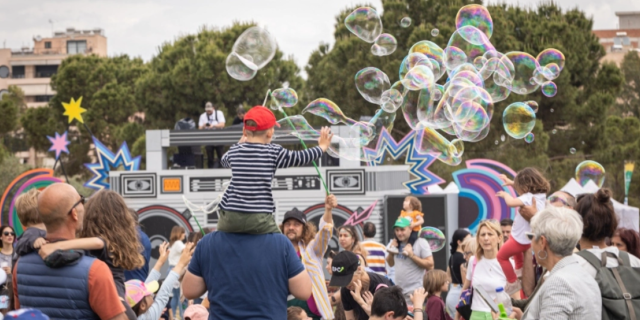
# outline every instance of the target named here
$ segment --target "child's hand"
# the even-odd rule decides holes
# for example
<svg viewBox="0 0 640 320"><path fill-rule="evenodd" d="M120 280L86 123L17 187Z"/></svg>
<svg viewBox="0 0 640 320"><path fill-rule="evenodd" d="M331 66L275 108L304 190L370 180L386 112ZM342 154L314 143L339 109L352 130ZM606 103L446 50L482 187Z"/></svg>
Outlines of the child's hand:
<svg viewBox="0 0 640 320"><path fill-rule="evenodd" d="M506 198L508 195L509 194L504 191L498 191L500 192L496 193L496 196L502 198Z"/></svg>
<svg viewBox="0 0 640 320"><path fill-rule="evenodd" d="M323 151L324 152L327 150L330 145L333 135L329 127L324 127L321 129L320 136L318 142L318 144Z"/></svg>
<svg viewBox="0 0 640 320"><path fill-rule="evenodd" d="M192 257L192 255L195 249L194 243L187 243L184 248L177 266L179 265L183 267L186 267L189 263Z"/></svg>
<svg viewBox="0 0 640 320"><path fill-rule="evenodd" d="M499 177L502 182L503 180L503 186L512 186L514 182L505 175L503 174L502 173Z"/></svg>
<svg viewBox="0 0 640 320"><path fill-rule="evenodd" d="M50 255L58 249L57 243L49 243L51 244L46 244L41 247L38 252L42 259L44 260Z"/></svg>
<svg viewBox="0 0 640 320"><path fill-rule="evenodd" d="M167 242L163 242L159 247L159 256L158 260L162 261L166 261L168 258L170 250L169 249L169 243Z"/></svg>
<svg viewBox="0 0 640 320"><path fill-rule="evenodd" d="M424 305L424 302L426 298L427 294L428 293L424 291L426 290L422 287L415 290L414 290L413 294L410 294L410 300L412 301L415 308L419 308Z"/></svg>
<svg viewBox="0 0 640 320"><path fill-rule="evenodd" d="M47 243L45 239L41 237L39 238L38 238L34 241L33 246L36 249L38 249L45 245Z"/></svg>

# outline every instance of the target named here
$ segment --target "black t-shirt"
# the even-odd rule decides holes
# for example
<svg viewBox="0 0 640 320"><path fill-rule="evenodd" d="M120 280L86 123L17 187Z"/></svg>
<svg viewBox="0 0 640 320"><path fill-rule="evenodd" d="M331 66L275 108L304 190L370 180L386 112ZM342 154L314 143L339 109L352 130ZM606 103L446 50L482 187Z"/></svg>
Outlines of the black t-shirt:
<svg viewBox="0 0 640 320"><path fill-rule="evenodd" d="M449 266L451 271L452 283L457 284L462 284L463 282L463 278L461 274L460 267L460 266L466 262L466 261L463 254L459 252L455 252L450 258L450 262Z"/></svg>
<svg viewBox="0 0 640 320"><path fill-rule="evenodd" d="M354 299L350 292L346 287L341 287L341 298L343 305L345 311L353 311L356 319L361 320L366 320L370 318L366 313ZM390 287L392 284L389 279L383 276L379 275L375 273L367 272L370 279L370 282L368 290L373 294L374 294L378 285L383 284Z"/></svg>
<svg viewBox="0 0 640 320"><path fill-rule="evenodd" d="M243 124L243 119L238 118L240 117L235 117L232 123L232 125Z"/></svg>

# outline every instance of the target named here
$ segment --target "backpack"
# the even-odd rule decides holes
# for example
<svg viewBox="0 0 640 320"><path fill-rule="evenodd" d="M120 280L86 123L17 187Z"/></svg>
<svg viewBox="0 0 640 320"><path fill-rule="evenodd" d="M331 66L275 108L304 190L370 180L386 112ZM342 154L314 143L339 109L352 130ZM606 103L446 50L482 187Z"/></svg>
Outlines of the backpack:
<svg viewBox="0 0 640 320"><path fill-rule="evenodd" d="M625 252L620 251L618 256L610 252L603 252L600 260L592 253L585 250L576 253L590 263L597 271L595 279L600 289L602 300L602 320L638 320L637 316L640 315L640 282L640 268L635 268L631 267L629 255ZM618 260L619 266L612 268L607 268L606 265L608 256Z"/></svg>

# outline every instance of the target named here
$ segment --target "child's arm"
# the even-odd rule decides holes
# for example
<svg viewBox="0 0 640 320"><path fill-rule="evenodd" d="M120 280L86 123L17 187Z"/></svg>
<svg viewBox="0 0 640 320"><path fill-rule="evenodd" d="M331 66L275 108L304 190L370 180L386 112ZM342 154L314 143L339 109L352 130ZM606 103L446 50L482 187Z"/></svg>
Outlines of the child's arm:
<svg viewBox="0 0 640 320"><path fill-rule="evenodd" d="M424 224L424 220L422 216L423 215L417 215L416 218L417 221L411 223L410 228L413 228L417 226L422 226Z"/></svg>
<svg viewBox="0 0 640 320"><path fill-rule="evenodd" d="M498 177L503 181L503 186L513 186L514 182L513 180L509 179L506 175L502 174Z"/></svg>
<svg viewBox="0 0 640 320"><path fill-rule="evenodd" d="M523 201L517 198L512 197L511 195L504 191L501 191L496 194L496 196L503 198L507 205L507 206L512 207L519 207L524 206L524 205Z"/></svg>
<svg viewBox="0 0 640 320"><path fill-rule="evenodd" d="M322 153L326 151L330 144L333 135L328 127L323 127L320 133L320 136L318 142L318 147L300 151L290 151L283 148L278 156L276 160L277 164L277 168L284 168L295 167L305 165L320 157Z"/></svg>
<svg viewBox="0 0 640 320"><path fill-rule="evenodd" d="M65 251L68 250L96 250L105 248L105 243L102 239L95 237L91 238L83 238L52 243L46 244L39 249L39 255L45 260L49 255L57 250Z"/></svg>
<svg viewBox="0 0 640 320"><path fill-rule="evenodd" d="M159 256L155 265L149 274L145 282L146 283L159 280L161 276L161 271L162 266L166 263L170 251L168 247L170 243L164 242L159 246Z"/></svg>

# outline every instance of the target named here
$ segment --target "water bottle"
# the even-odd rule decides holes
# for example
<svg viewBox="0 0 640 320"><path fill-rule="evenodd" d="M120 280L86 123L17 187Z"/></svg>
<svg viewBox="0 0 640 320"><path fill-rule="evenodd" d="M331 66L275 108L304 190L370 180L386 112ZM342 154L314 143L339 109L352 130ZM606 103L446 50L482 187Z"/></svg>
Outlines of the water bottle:
<svg viewBox="0 0 640 320"><path fill-rule="evenodd" d="M505 292L503 287L498 287L496 290L497 296L495 300L496 304L502 304L504 307L507 314L509 316L512 312L512 305L510 296Z"/></svg>

